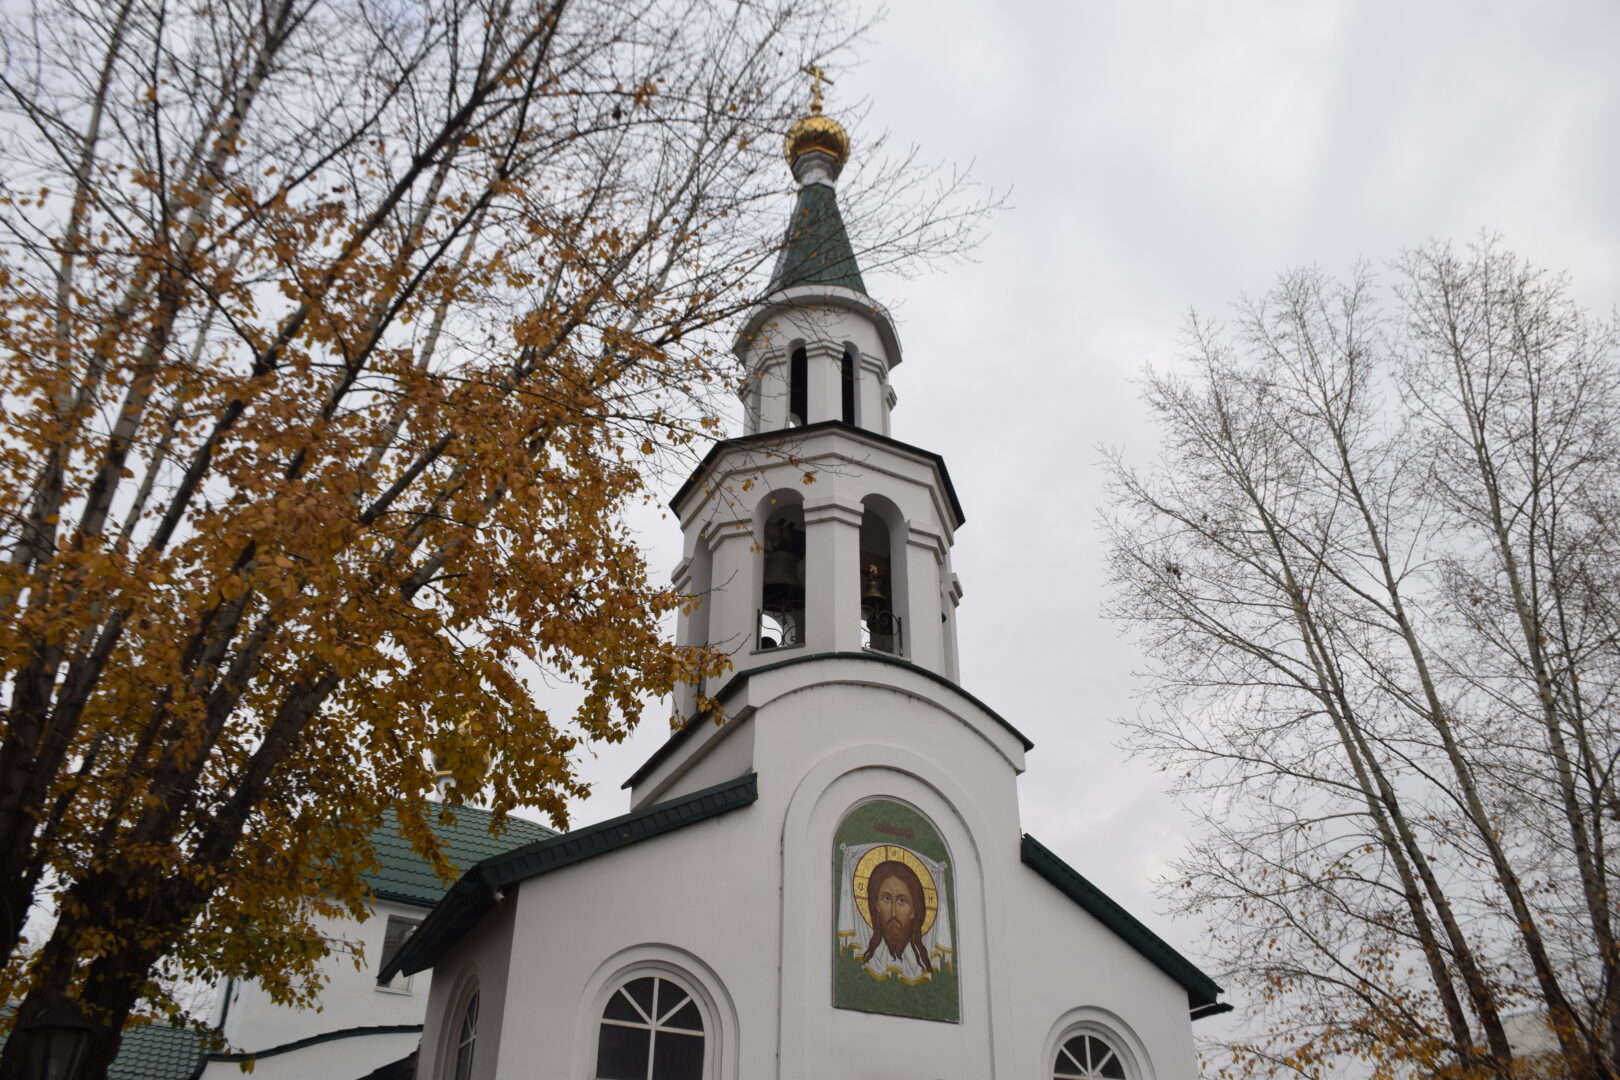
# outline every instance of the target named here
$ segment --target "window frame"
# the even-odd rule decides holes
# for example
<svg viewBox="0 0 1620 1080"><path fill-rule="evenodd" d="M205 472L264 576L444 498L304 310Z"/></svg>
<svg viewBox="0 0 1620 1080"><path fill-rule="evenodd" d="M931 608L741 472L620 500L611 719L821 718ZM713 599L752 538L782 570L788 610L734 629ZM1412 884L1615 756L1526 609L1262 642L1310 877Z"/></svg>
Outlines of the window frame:
<svg viewBox="0 0 1620 1080"><path fill-rule="evenodd" d="M661 943L646 943L621 950L603 961L580 987L574 1030L573 1063L569 1076L590 1080L596 1076L599 1029L609 1000L620 988L640 977L652 975L672 982L691 996L703 1020L705 1036L704 1080L738 1080L738 1019L736 1007L720 978L705 962L685 950Z"/></svg>
<svg viewBox="0 0 1620 1080"><path fill-rule="evenodd" d="M1055 1066L1059 1051L1070 1041L1081 1036L1088 1036L1101 1041L1111 1049L1122 1068L1126 1080L1156 1080L1155 1072L1143 1042L1123 1019L1105 1010L1094 1007L1080 1007L1067 1011L1050 1029L1041 1059L1033 1075L1043 1080L1068 1080L1059 1076Z"/></svg>
<svg viewBox="0 0 1620 1080"><path fill-rule="evenodd" d="M699 995L683 981L665 972L637 972L628 978L618 981L604 1003L603 1013L597 1025L598 1046L594 1051L591 1073L593 1080L600 1080L601 1054L600 1042L604 1028L615 1028L647 1033L648 1060L646 1080L661 1080L656 1071L658 1036L665 1032L689 1037L696 1035L702 1042L702 1058L698 1073L700 1078L713 1074L710 1065L711 1034L709 1023ZM629 986L652 979L655 1002L651 1014L645 1012L628 991ZM622 997L630 1003L635 1012L646 1019L646 1023L607 1016L607 1008ZM697 1029L666 1023L674 1018L676 1012L685 1010L689 1004L698 1015ZM673 987L684 996L679 1004L666 1009L662 990L659 984Z"/></svg>
<svg viewBox="0 0 1620 1080"><path fill-rule="evenodd" d="M393 953L399 949L420 926L423 920L404 915L385 914L384 933L375 970L380 970L382 964L386 963ZM376 983L375 988L378 992L402 995L410 995L414 993L414 975L399 973L387 983ZM408 927L392 949L388 948L389 933L396 924Z"/></svg>
<svg viewBox="0 0 1620 1080"><path fill-rule="evenodd" d="M463 1046L473 1046L466 1074L469 1078L477 1075L479 1039L488 1026L481 990L481 982L474 971L466 970L456 981L456 988L449 998L449 1004L434 1040L438 1048L437 1058L432 1067L432 1075L442 1080L458 1080L458 1067ZM476 1009L472 1038L463 1043L462 1037L469 1011Z"/></svg>
<svg viewBox="0 0 1620 1080"><path fill-rule="evenodd" d="M471 1080L472 1071L475 1064L480 1022L481 996L475 985L459 1013L460 1019L454 1030L452 1051L449 1058L451 1080ZM463 1051L466 1052L465 1068L463 1068Z"/></svg>

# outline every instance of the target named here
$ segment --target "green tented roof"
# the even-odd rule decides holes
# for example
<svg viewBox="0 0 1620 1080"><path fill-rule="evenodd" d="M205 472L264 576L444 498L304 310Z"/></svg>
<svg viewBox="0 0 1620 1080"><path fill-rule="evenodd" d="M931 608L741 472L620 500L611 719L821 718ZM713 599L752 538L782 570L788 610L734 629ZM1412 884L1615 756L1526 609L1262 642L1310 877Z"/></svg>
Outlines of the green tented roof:
<svg viewBox="0 0 1620 1080"><path fill-rule="evenodd" d="M768 293L804 285L827 285L847 288L862 294L866 292L855 256L837 205L834 189L823 183L810 183L801 188L784 244L776 263Z"/></svg>
<svg viewBox="0 0 1620 1080"><path fill-rule="evenodd" d="M518 847L555 836L555 832L536 823L510 816L503 823L504 830L497 835L490 832L493 815L488 811L468 806L431 808L431 826L458 875L475 864ZM410 842L400 834L396 815L388 810L383 824L373 834L371 840L381 866L365 880L378 898L428 907L438 902L450 886L439 879L429 864L412 850Z"/></svg>

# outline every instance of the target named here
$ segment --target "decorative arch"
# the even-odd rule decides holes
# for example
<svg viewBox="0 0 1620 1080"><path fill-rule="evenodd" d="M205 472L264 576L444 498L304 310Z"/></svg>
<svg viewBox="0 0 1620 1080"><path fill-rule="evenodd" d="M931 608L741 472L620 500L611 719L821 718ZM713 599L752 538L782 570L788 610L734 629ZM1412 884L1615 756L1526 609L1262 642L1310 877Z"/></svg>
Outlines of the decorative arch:
<svg viewBox="0 0 1620 1080"><path fill-rule="evenodd" d="M1033 1074L1045 1080L1155 1080L1155 1074L1144 1043L1121 1017L1101 1008L1086 1006L1072 1009L1061 1015L1049 1031L1039 1071Z"/></svg>
<svg viewBox="0 0 1620 1080"><path fill-rule="evenodd" d="M711 618L714 558L709 535L706 530L698 535L688 562L686 591L694 600L694 605L688 618L685 640L687 644L705 645L711 642Z"/></svg>
<svg viewBox="0 0 1620 1080"><path fill-rule="evenodd" d="M884 496L873 494L862 499L863 512L860 533L860 550L862 647L898 656L906 656L906 622L910 609L910 586L907 570L906 544L909 527L905 517L896 504Z"/></svg>
<svg viewBox="0 0 1620 1080"><path fill-rule="evenodd" d="M731 997L715 971L693 954L670 945L647 943L621 950L603 962L587 980L580 995L581 1009L576 1019L575 1076L598 1078L604 1021L633 1030L646 1030L649 1046L655 1049L660 1029L672 1039L684 1040L678 1060L665 1070L673 1080L737 1080L738 1018ZM649 1008L645 996L646 980L656 981L659 994L669 993L669 1008ZM693 1032L702 1028L701 1056L694 1064L691 1054ZM641 1022L650 1011L658 1014L654 1025ZM664 1080L664 1073L654 1073L655 1080Z"/></svg>
<svg viewBox="0 0 1620 1080"><path fill-rule="evenodd" d="M788 411L786 427L804 426L808 423L809 377L808 352L804 342L798 341L792 345L789 355L787 378L788 388Z"/></svg>
<svg viewBox="0 0 1620 1080"><path fill-rule="evenodd" d="M758 548L753 593L756 600L757 622L753 647L759 649L774 649L802 645L805 640L807 597L805 582L806 537L802 494L790 488L781 488L766 493L755 507L754 534Z"/></svg>
<svg viewBox="0 0 1620 1080"><path fill-rule="evenodd" d="M475 969L470 968L462 973L447 1000L448 1006L440 1032L436 1080L470 1080L480 1048L486 1055L492 1052L487 1039L481 1048L478 1038L482 1018L480 983Z"/></svg>
<svg viewBox="0 0 1620 1080"><path fill-rule="evenodd" d="M872 797L893 798L925 812L949 844L952 859L957 947L963 971L959 979L961 1016L966 1023L995 1025L986 958L996 951L1007 928L986 924L985 911L1004 903L1009 884L1001 877L986 875L979 838L995 833L973 796L958 783L950 769L915 752L891 745L867 742L837 749L808 768L792 791L780 833L783 853L782 925L802 940L824 933L831 941L837 910L837 884L828 858L838 824L852 807ZM779 960L782 1059L803 1062L806 1076L839 1076L838 1057L816 1036L820 1026L809 1019L830 1003L834 948L784 948ZM994 1071L989 1042L968 1039L951 1070L965 1076L989 1075Z"/></svg>

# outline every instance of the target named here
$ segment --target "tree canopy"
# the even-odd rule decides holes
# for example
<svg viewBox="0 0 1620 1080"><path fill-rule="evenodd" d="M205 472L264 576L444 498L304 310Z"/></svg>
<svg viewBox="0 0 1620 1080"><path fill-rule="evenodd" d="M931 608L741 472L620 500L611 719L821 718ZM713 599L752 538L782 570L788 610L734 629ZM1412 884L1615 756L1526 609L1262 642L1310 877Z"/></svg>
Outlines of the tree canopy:
<svg viewBox="0 0 1620 1080"><path fill-rule="evenodd" d="M779 138L806 99L800 66L846 47L853 31L821 0L738 3L584 0L126 0L87 5L63 0L16 13L4 29L0 193L0 529L7 558L0 572L0 909L10 946L0 991L24 1027L54 1001L75 1000L100 1029L87 1068L105 1068L124 1018L138 1005L171 1009L156 968L190 979L249 973L286 1001L310 1003L324 945L309 921L316 912L363 912L368 833L392 810L423 855L447 871L423 816L437 761L500 812L529 804L561 820L581 740L622 738L648 698L723 662L662 640L659 618L688 599L652 584L619 510L646 494L644 465L715 429L714 391L730 388L725 331L771 263L790 204ZM972 218L948 180L920 199L916 166L876 155L851 212L857 231L901 239L872 249L870 264L956 248ZM584 704L567 718L537 706L529 684L542 671L578 681ZM44 907L58 916L41 947L24 948L24 920ZM21 1039L10 1040L0 1075L18 1075Z"/></svg>
<svg viewBox="0 0 1620 1080"><path fill-rule="evenodd" d="M1615 935L1616 869L1609 850L1620 813L1615 771L1620 749L1620 340L1615 323L1581 311L1560 278L1533 268L1488 238L1465 252L1438 244L1406 254L1383 282L1365 270L1342 282L1314 270L1286 273L1266 296L1242 304L1230 330L1194 320L1186 369L1146 377L1146 399L1164 440L1161 460L1145 468L1112 456L1113 502L1106 520L1115 586L1111 612L1131 625L1151 659L1151 699L1131 726L1134 745L1164 763L1203 825L1170 890L1182 910L1207 918L1222 972L1248 993L1254 1024L1222 1049L1229 1074L1322 1075L1346 1061L1368 1062L1375 1076L1620 1076L1620 958Z"/></svg>

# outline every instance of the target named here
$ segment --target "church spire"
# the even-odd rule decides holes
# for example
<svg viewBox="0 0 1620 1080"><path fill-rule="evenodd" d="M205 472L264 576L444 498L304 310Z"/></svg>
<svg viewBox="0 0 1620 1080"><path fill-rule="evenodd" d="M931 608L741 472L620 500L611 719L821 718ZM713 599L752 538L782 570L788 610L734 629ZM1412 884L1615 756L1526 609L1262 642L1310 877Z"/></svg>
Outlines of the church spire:
<svg viewBox="0 0 1620 1080"><path fill-rule="evenodd" d="M818 83L810 112L789 131L784 150L800 186L794 214L768 291L743 319L733 347L743 367L744 434L715 445L671 501L686 534L685 557L675 573L675 587L694 601L678 623L677 642L725 648L736 673L798 657L877 655L953 680L957 675L955 609L962 590L950 566L950 547L964 517L941 458L890 436L891 415L897 399L889 378L902 356L890 313L868 295L836 202L836 179L849 154L849 134L821 111L819 71L809 70ZM700 692L691 689L677 698L680 715L692 716Z"/></svg>
<svg viewBox="0 0 1620 1080"><path fill-rule="evenodd" d="M785 138L785 155L801 190L767 293L808 285L834 286L865 294L864 283L837 204L834 185L850 153L850 138L840 123L822 114L822 85L826 81L820 67L808 67L804 70L814 78L811 112L793 125Z"/></svg>

